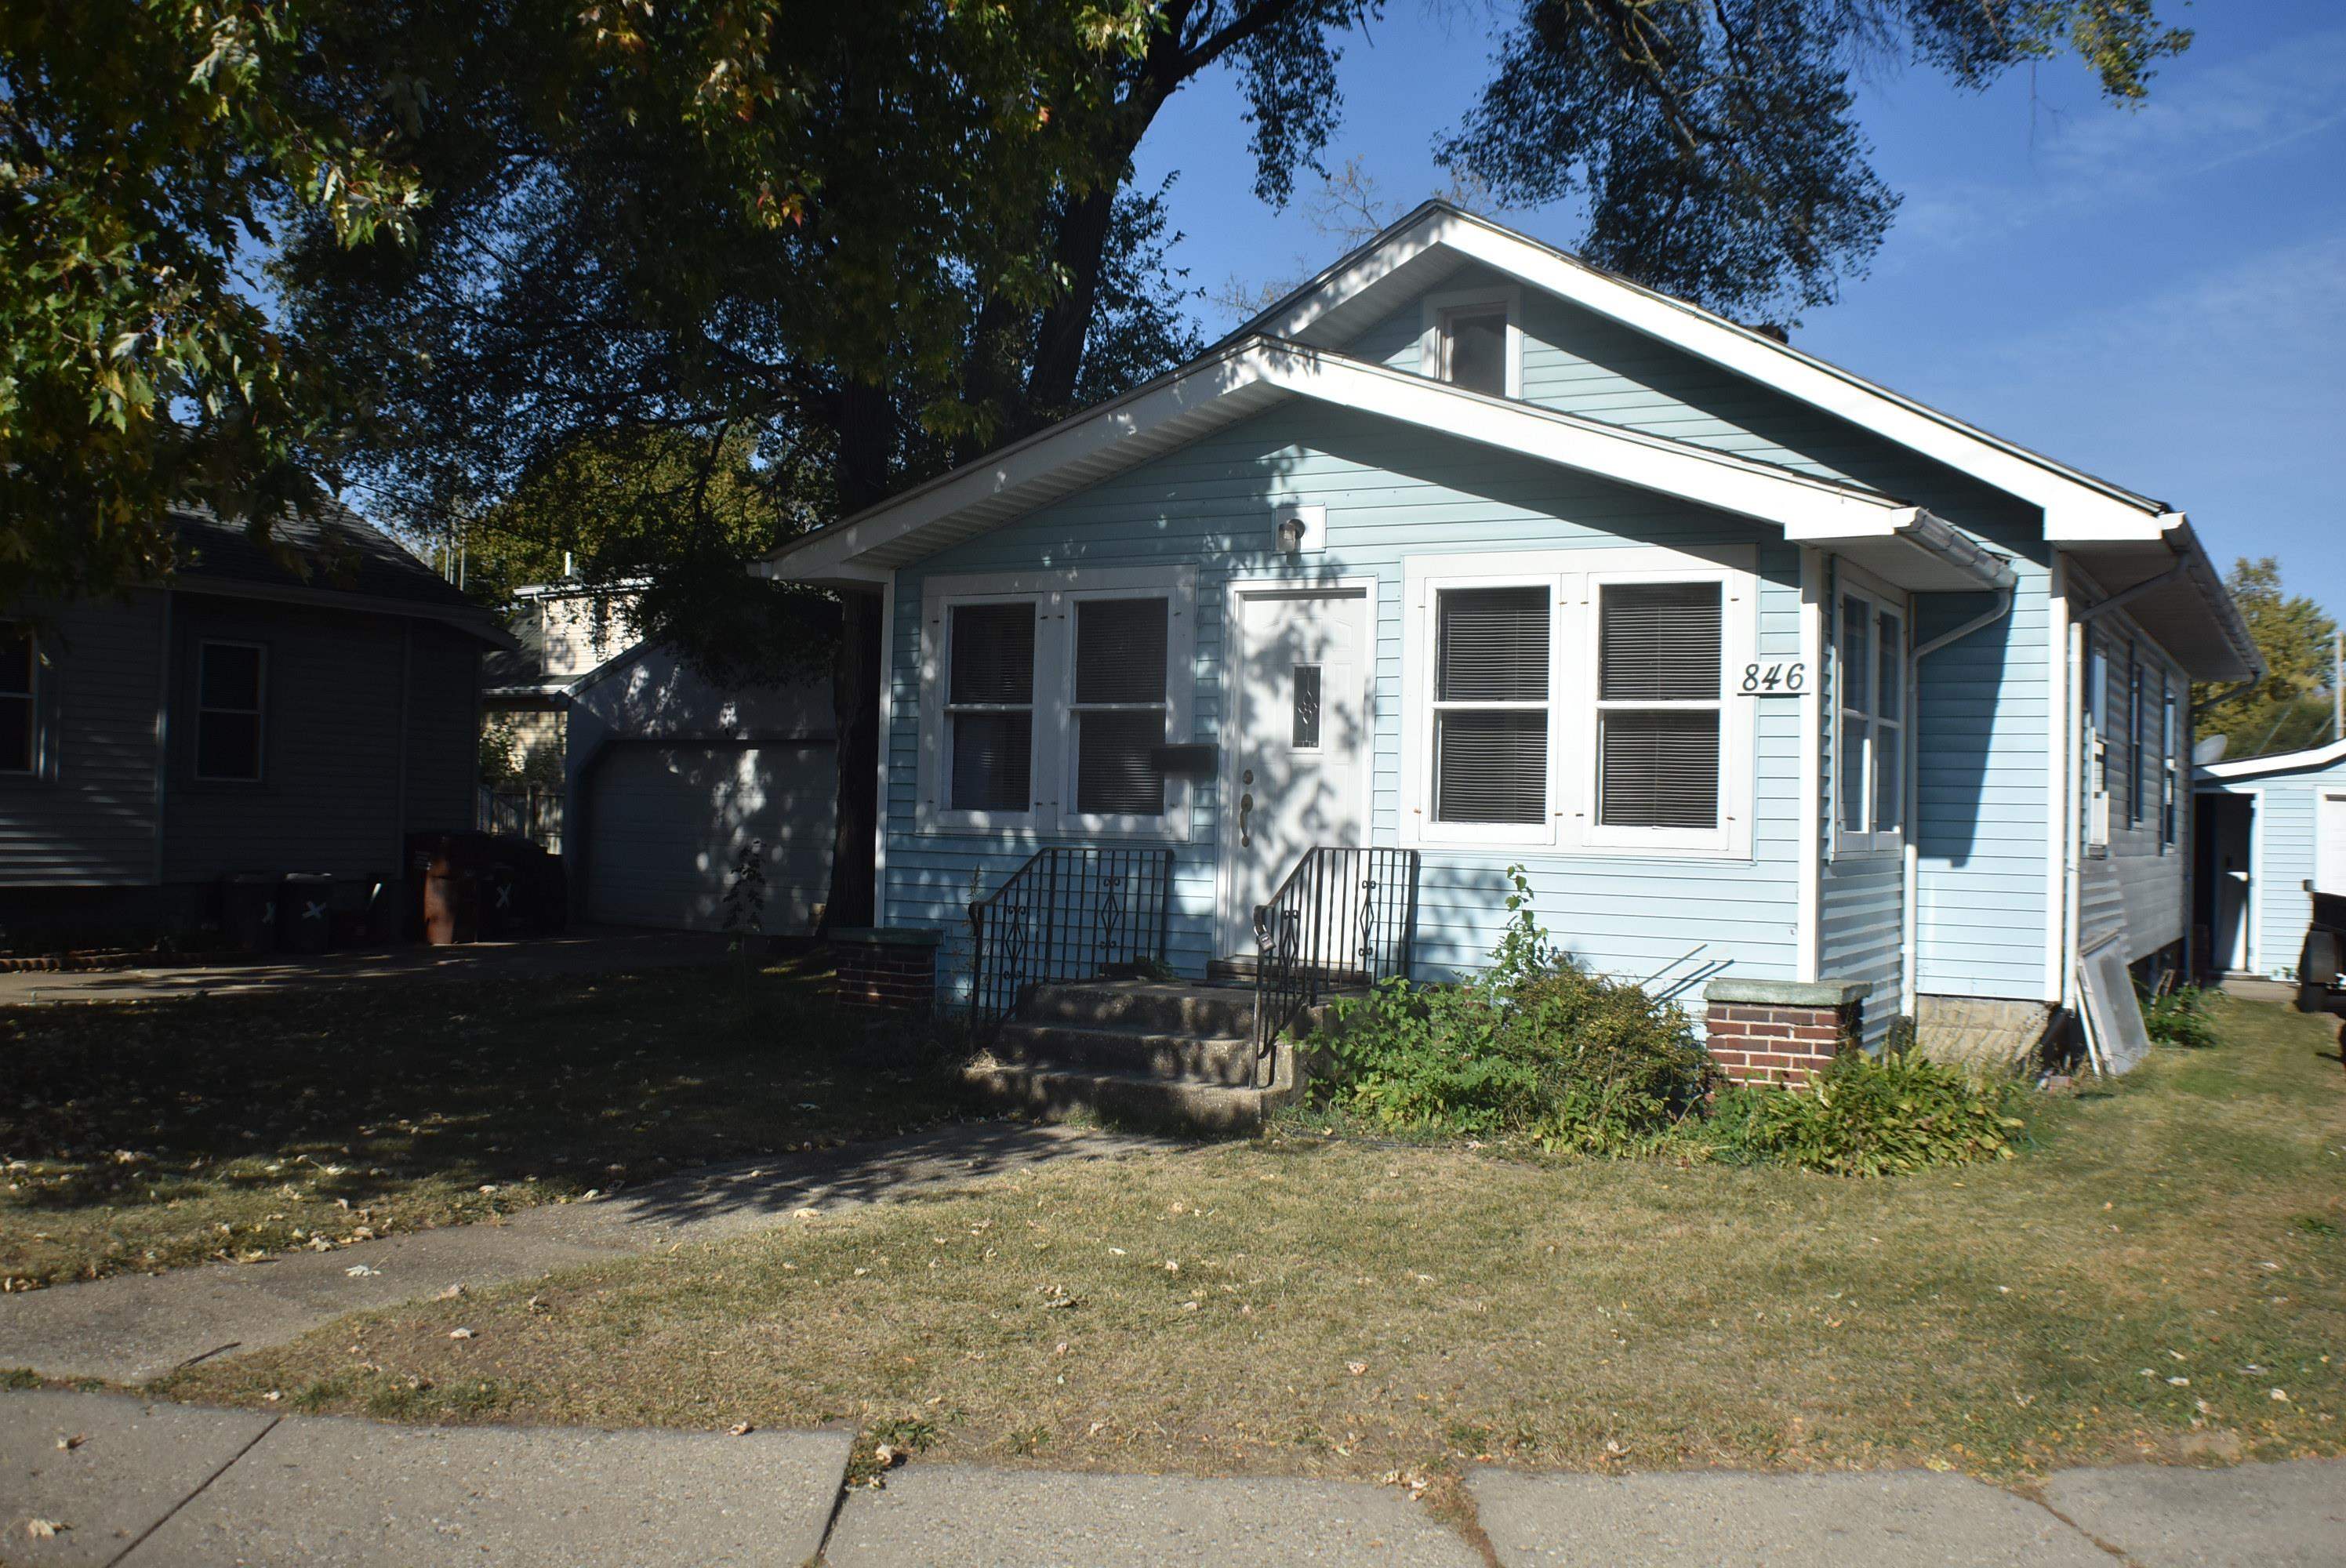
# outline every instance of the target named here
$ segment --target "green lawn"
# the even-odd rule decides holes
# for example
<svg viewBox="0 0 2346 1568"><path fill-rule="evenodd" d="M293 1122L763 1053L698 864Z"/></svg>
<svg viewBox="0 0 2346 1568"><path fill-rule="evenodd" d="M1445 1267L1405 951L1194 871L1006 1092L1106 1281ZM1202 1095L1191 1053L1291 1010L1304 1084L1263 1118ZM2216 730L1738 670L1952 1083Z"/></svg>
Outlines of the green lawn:
<svg viewBox="0 0 2346 1568"><path fill-rule="evenodd" d="M884 1134L950 1115L956 1104L919 1030L871 1027L842 1014L821 994L819 972L783 965L759 973L729 967L493 981L386 980L304 994L0 1010L0 1279L10 1290L123 1271L240 1258L471 1220L739 1156Z"/></svg>
<svg viewBox="0 0 2346 1568"><path fill-rule="evenodd" d="M2160 1054L2125 1084L2046 1102L2017 1159L1878 1182L1666 1161L1522 1163L1472 1151L1281 1135L1181 1153L1033 1172L958 1198L907 1203L346 1321L290 1346L189 1371L163 1386L176 1396L422 1420L786 1426L838 1420L952 1457L1082 1467L1443 1477L1474 1461L1583 1467L1931 1465L2007 1477L2086 1460L2346 1452L2346 1095L2334 1022L2223 1002L2221 1048Z"/></svg>

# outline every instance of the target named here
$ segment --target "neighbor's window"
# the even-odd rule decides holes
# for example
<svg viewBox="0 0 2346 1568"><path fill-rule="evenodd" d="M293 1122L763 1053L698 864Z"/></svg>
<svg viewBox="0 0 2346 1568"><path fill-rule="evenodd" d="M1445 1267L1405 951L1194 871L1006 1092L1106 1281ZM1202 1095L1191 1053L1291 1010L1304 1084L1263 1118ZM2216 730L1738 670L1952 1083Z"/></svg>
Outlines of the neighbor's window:
<svg viewBox="0 0 2346 1568"><path fill-rule="evenodd" d="M1168 672L1169 600L1157 597L1079 600L1075 606L1074 782L1076 811L1089 816L1162 816L1166 782L1150 754L1166 741L1168 713Z"/></svg>
<svg viewBox="0 0 2346 1568"><path fill-rule="evenodd" d="M1013 603L954 605L950 611L946 711L950 752L949 804L954 810L1025 812L1032 809L1032 769L1036 607L1030 600Z"/></svg>
<svg viewBox="0 0 2346 1568"><path fill-rule="evenodd" d="M36 650L29 629L14 623L0 623L0 773L32 773L38 763Z"/></svg>
<svg viewBox="0 0 2346 1568"><path fill-rule="evenodd" d="M2160 829L2162 845L2170 849L2178 845L2179 828L2180 718L2178 697L2167 672L2161 671L2161 768Z"/></svg>
<svg viewBox="0 0 2346 1568"><path fill-rule="evenodd" d="M1507 314L1504 307L1477 307L1446 311L1442 315L1442 379L1464 389L1495 396L1506 396L1506 356Z"/></svg>
<svg viewBox="0 0 2346 1568"><path fill-rule="evenodd" d="M1451 823L1539 823L1546 820L1551 588L1538 585L1446 590L1438 593L1434 693L1434 820Z"/></svg>
<svg viewBox="0 0 2346 1568"><path fill-rule="evenodd" d="M1903 737L1906 717L1906 631L1902 616L1858 595L1841 596L1836 686L1839 726L1836 738L1838 821L1844 836L1897 833L1902 826L1904 761Z"/></svg>
<svg viewBox="0 0 2346 1568"><path fill-rule="evenodd" d="M1722 589L1714 582L1606 585L1599 593L1597 715L1597 823L1609 828L1714 830L1719 825L1722 700Z"/></svg>
<svg viewBox="0 0 2346 1568"><path fill-rule="evenodd" d="M246 782L262 778L265 650L254 644L205 641L199 649L196 775L199 779Z"/></svg>

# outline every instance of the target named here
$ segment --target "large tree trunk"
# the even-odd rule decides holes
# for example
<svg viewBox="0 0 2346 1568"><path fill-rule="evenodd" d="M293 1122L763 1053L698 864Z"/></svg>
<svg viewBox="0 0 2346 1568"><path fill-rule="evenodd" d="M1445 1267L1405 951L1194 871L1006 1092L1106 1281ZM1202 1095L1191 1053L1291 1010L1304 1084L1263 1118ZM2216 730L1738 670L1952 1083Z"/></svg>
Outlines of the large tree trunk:
<svg viewBox="0 0 2346 1568"><path fill-rule="evenodd" d="M833 666L833 699L838 769L833 858L823 928L877 924L885 917L875 902L876 840L880 806L877 770L881 742L879 715L882 637L881 596L875 592L843 592L841 637ZM850 515L884 497L890 485L894 412L885 390L851 382L836 396L838 443L836 489L842 515Z"/></svg>

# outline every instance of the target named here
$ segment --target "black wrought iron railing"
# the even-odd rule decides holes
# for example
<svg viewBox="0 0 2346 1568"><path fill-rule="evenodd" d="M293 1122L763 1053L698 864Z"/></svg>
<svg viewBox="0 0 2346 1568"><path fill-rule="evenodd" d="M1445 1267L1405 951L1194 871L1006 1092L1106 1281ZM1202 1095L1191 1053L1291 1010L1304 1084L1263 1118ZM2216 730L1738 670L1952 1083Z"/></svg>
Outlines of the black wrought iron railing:
<svg viewBox="0 0 2346 1568"><path fill-rule="evenodd" d="M1073 846L1041 849L989 895L967 907L972 934L970 1010L973 1040L982 1045L989 1042L1031 984L1141 972L1165 962L1173 853L1169 847Z"/></svg>
<svg viewBox="0 0 2346 1568"><path fill-rule="evenodd" d="M1257 945L1256 1044L1259 1058L1268 1056L1280 1033L1331 990L1370 986L1388 978L1411 976L1420 853L1411 849L1322 847L1308 850L1270 901L1254 910L1253 923Z"/></svg>

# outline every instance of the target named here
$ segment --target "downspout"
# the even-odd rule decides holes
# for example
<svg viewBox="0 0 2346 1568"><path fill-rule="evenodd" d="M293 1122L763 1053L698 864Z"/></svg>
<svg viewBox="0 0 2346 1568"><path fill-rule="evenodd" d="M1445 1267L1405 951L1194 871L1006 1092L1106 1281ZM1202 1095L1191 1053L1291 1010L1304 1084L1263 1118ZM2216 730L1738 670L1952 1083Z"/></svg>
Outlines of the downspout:
<svg viewBox="0 0 2346 1568"><path fill-rule="evenodd" d="M1800 636L1800 656L1809 671L1808 689L1800 697L1802 741L1799 772L1800 800L1797 820L1802 850L1797 898L1795 979L1805 982L1817 980L1821 970L1821 921L1822 865L1827 850L1823 804L1823 753L1826 709L1822 618L1830 603L1823 589L1824 564L1819 551L1804 546L1800 551L1802 606Z"/></svg>
<svg viewBox="0 0 2346 1568"><path fill-rule="evenodd" d="M1919 789L1916 760L1921 713L1919 678L1923 660L2011 615L2017 587L2009 580L1994 589L1995 602L1988 610L1944 634L1913 647L1907 661L1906 686L1909 714L1903 739L1903 873L1901 1013L1912 1017L1917 1005L1917 960L1919 873Z"/></svg>

